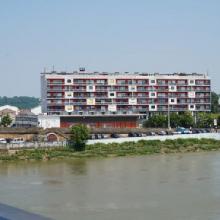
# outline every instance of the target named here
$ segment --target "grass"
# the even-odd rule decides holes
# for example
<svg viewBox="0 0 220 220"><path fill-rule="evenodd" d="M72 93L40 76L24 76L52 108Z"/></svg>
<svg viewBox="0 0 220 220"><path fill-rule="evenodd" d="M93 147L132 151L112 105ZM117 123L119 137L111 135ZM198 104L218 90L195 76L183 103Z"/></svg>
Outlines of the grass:
<svg viewBox="0 0 220 220"><path fill-rule="evenodd" d="M76 158L99 157L126 156L141 155L146 155L157 154L164 153L162 154L173 153L183 153L187 152L208 151L213 151L220 150L220 141L212 139L178 139L174 140L167 140L163 141L157 140L141 140L137 142L112 143L108 144L99 143L91 145L87 145L85 151L77 152L72 149L68 148L42 149L30 149L14 151L15 152L6 151L0 152L0 161L5 161L28 160L47 160L69 158Z"/></svg>

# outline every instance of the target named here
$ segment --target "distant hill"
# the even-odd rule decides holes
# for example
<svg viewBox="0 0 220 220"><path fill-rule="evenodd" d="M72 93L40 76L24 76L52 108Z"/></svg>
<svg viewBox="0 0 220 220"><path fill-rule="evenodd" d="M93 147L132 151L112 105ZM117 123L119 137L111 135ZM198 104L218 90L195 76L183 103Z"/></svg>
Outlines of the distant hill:
<svg viewBox="0 0 220 220"><path fill-rule="evenodd" d="M9 97L3 96L5 97L0 97L0 106L9 105L15 106L21 109L30 109L35 107L39 105L40 105L40 101L39 98L24 96L19 96Z"/></svg>

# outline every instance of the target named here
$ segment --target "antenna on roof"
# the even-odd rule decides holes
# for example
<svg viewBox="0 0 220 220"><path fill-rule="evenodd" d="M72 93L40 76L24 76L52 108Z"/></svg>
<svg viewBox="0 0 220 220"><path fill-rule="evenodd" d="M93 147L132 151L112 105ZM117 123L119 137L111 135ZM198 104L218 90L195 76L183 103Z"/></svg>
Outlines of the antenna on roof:
<svg viewBox="0 0 220 220"><path fill-rule="evenodd" d="M45 66L43 72L46 73L46 68Z"/></svg>
<svg viewBox="0 0 220 220"><path fill-rule="evenodd" d="M52 71L54 72L54 64L52 67Z"/></svg>
<svg viewBox="0 0 220 220"><path fill-rule="evenodd" d="M206 74L208 77L209 75L209 69L207 69Z"/></svg>

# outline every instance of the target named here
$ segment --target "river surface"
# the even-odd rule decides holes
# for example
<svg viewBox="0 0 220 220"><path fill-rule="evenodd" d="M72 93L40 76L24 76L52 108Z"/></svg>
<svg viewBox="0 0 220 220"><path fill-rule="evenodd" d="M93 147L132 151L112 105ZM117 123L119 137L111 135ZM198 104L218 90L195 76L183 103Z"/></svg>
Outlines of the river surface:
<svg viewBox="0 0 220 220"><path fill-rule="evenodd" d="M34 162L4 163L0 163L0 202L54 219L63 220L150 220L220 220L220 152L211 153L197 153L164 155L99 159L79 159L58 161L42 162Z"/></svg>

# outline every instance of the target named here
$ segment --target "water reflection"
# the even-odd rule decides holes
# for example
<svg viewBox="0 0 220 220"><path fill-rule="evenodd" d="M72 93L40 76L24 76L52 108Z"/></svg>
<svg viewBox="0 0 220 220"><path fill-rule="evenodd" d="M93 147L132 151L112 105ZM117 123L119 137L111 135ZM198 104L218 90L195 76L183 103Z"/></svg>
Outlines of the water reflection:
<svg viewBox="0 0 220 220"><path fill-rule="evenodd" d="M75 160L69 161L68 165L70 170L71 170L70 172L74 175L86 175L87 173L87 160L85 159L77 159Z"/></svg>

